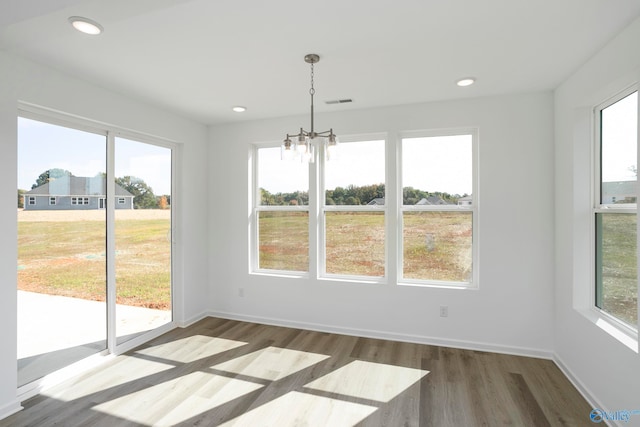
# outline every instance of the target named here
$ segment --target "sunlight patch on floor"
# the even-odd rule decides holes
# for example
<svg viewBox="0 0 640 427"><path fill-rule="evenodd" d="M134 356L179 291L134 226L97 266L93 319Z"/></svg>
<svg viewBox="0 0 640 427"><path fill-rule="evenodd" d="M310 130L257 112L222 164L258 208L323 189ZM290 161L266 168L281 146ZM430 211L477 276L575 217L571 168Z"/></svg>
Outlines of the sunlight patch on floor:
<svg viewBox="0 0 640 427"><path fill-rule="evenodd" d="M93 393L99 392L125 385L167 370L174 369L174 366L168 364L122 356L98 372L94 372L90 375L72 379L43 392L41 394L63 401L70 401L82 398ZM119 363L125 364L127 369L119 370ZM86 382L90 383L90 386L84 386Z"/></svg>
<svg viewBox="0 0 640 427"><path fill-rule="evenodd" d="M292 391L219 426L222 427L242 426L281 427L296 427L300 426L311 427L352 427L376 411L375 407Z"/></svg>
<svg viewBox="0 0 640 427"><path fill-rule="evenodd" d="M354 397L382 402L388 402L426 375L429 371L392 365L356 360L347 365L305 385L307 388Z"/></svg>
<svg viewBox="0 0 640 427"><path fill-rule="evenodd" d="M273 381L278 380L302 370L330 357L329 356L320 354L274 347L268 347L257 351L211 367L217 370Z"/></svg>
<svg viewBox="0 0 640 427"><path fill-rule="evenodd" d="M262 385L236 379L200 372L194 372L187 375L131 393L93 407L93 409L119 418L145 425L164 426L173 426L263 387ZM150 419L148 414L164 414L158 419ZM175 407L176 395L182 396L180 403Z"/></svg>
<svg viewBox="0 0 640 427"><path fill-rule="evenodd" d="M220 338L209 337L200 334L192 336L134 351L134 354L146 355L182 363L190 363L200 359L212 356L247 344L248 343Z"/></svg>

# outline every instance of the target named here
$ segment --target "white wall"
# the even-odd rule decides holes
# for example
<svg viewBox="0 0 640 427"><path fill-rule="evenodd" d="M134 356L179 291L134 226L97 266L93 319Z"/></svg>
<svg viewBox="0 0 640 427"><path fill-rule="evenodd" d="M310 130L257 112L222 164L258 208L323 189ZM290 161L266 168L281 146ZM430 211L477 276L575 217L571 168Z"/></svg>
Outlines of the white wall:
<svg viewBox="0 0 640 427"><path fill-rule="evenodd" d="M180 154L186 166L179 178L178 192L175 196L175 204L181 212L176 259L182 266L183 275L176 280L185 284L178 296L180 322L195 319L207 309L207 302L203 295L207 295L207 203L203 200L207 177L207 132L206 127L154 108L131 101L124 97L55 71L0 52L0 157L0 199L8 202L0 205L0 320L0 418L18 407L16 396L17 377L16 346L16 278L17 245L16 208L17 170L17 121L18 101L28 102L63 112L177 141L181 144Z"/></svg>
<svg viewBox="0 0 640 427"><path fill-rule="evenodd" d="M248 156L249 142L280 141L286 132L308 123L308 116L220 126L212 129L210 156L210 249L213 314L326 330L546 356L552 353L553 292L553 100L551 92L402 106L316 115L317 129L332 127L340 136L387 131L393 144L398 131L467 127L479 127L479 205L480 277L479 290L460 290L398 286L393 282L382 285L249 275L248 270ZM439 305L449 305L449 318L439 318ZM242 286L246 297L237 296Z"/></svg>
<svg viewBox="0 0 640 427"><path fill-rule="evenodd" d="M591 120L593 107L630 85L640 80L640 18L639 18L557 89L555 96L556 182L555 194L556 218L556 305L555 350L559 361L586 391L594 397L594 403L612 411L640 409L640 356L605 332L577 310L586 305L585 289L591 292L589 243L590 245L590 190ZM635 416L632 423L624 425L640 425L640 416Z"/></svg>

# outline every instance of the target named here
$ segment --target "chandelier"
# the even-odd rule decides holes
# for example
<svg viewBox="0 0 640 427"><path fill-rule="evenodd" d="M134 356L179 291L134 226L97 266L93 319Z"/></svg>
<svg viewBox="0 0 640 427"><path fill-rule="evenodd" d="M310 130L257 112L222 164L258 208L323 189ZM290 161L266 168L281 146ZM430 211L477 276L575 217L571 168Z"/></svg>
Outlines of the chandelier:
<svg viewBox="0 0 640 427"><path fill-rule="evenodd" d="M310 132L301 128L298 134L287 134L281 146L281 157L283 160L292 159L299 157L302 162L314 162L314 146L319 145L325 149L325 154L328 160L334 155L338 141L332 129L321 132L316 132L314 128L314 96L315 92L314 85L314 66L320 59L319 55L315 54L307 54L304 58L305 62L310 64L311 72L311 86L309 92L311 99L311 121Z"/></svg>

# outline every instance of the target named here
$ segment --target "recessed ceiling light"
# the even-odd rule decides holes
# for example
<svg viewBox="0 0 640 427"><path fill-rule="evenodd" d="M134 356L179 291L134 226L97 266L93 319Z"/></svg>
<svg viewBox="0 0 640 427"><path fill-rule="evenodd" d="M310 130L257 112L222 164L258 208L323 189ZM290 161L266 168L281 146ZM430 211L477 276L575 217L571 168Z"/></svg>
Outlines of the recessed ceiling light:
<svg viewBox="0 0 640 427"><path fill-rule="evenodd" d="M475 83L476 79L472 77L466 77L468 78L463 78L458 80L456 83L458 86L463 87L469 86Z"/></svg>
<svg viewBox="0 0 640 427"><path fill-rule="evenodd" d="M244 112L247 110L246 107L242 106L235 106L231 109L235 112L239 112L237 113Z"/></svg>
<svg viewBox="0 0 640 427"><path fill-rule="evenodd" d="M77 30L83 33L90 35L98 35L104 30L102 26L98 23L90 19L82 17L77 16L73 16L68 19L72 26Z"/></svg>

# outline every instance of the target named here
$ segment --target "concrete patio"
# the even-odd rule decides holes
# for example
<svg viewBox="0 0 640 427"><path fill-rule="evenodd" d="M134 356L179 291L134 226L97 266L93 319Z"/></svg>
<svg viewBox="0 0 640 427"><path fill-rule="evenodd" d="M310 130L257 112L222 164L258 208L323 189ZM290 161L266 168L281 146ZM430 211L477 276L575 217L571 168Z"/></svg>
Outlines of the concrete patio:
<svg viewBox="0 0 640 427"><path fill-rule="evenodd" d="M18 376L20 385L26 384L56 370L96 353L106 348L106 304L102 302L22 291L18 291ZM171 322L171 312L167 311L121 305L117 304L116 309L116 331L119 342L123 342L140 334Z"/></svg>

